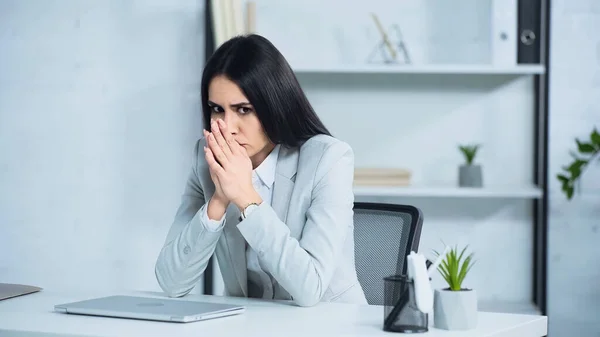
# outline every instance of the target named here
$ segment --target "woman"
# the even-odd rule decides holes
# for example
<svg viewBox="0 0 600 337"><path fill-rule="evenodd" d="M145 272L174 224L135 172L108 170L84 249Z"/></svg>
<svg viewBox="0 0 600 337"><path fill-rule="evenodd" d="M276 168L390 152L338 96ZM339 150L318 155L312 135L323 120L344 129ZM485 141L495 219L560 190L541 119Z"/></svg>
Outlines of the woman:
<svg viewBox="0 0 600 337"><path fill-rule="evenodd" d="M201 84L204 131L204 137L196 143L193 166L179 208L155 266L158 283L169 296L176 297L188 294L200 279L212 254L216 256L222 274L227 295L290 300L301 306L311 306L323 300L366 304L363 291L357 279L354 262L353 217L353 152L347 144L333 138L314 112L286 60L269 41L258 35L236 37L226 42L214 53L205 66Z"/></svg>

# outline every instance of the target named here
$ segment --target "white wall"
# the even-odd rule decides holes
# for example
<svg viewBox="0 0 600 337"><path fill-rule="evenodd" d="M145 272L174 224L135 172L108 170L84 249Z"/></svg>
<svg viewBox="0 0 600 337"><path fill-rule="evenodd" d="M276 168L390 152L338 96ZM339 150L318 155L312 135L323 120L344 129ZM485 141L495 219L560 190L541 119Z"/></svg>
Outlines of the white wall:
<svg viewBox="0 0 600 337"><path fill-rule="evenodd" d="M153 265L171 222L189 170L194 141L200 135L199 80L204 59L202 18L203 2L194 0L155 1L107 0L82 1L78 0L5 0L0 3L0 167L0 282L16 282L37 285L51 290L76 289L110 290L117 289L159 289L154 277Z"/></svg>
<svg viewBox="0 0 600 337"><path fill-rule="evenodd" d="M583 175L580 190L571 201L567 201L555 176L572 161L569 152L576 149L575 137L586 141L595 125L600 131L600 36L600 3L595 0L552 0L550 58L551 69L550 78L550 189L548 290L549 294L550 336L596 336L600 334L600 284L597 280L600 276L600 240L600 160L592 164Z"/></svg>
<svg viewBox="0 0 600 337"><path fill-rule="evenodd" d="M490 22L491 0L459 0L455 1L435 0L405 0L401 1L383 0L364 1L360 0L306 0L300 1L254 0L257 5L256 27L259 33L270 36L293 66L333 64L361 64L366 61L381 40L379 32L369 13L376 14L393 43L397 37L392 28L394 24L400 27L402 38L406 44L413 63L423 64L440 63L457 63L466 64L487 62L490 58Z"/></svg>

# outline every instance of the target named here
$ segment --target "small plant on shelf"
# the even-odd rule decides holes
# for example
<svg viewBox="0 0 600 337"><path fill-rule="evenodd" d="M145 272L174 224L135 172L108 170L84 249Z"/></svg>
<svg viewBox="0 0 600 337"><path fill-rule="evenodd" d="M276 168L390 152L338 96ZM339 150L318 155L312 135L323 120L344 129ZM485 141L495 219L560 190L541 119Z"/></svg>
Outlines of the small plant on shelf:
<svg viewBox="0 0 600 337"><path fill-rule="evenodd" d="M438 267L438 271L449 286L446 290L457 291L470 290L462 288L462 284L467 275L475 263L473 259L474 253L464 255L468 247L466 245L459 253L457 245L456 247L450 249ZM433 251L437 258L440 254L436 251Z"/></svg>
<svg viewBox="0 0 600 337"><path fill-rule="evenodd" d="M589 166L589 164L600 158L600 134L596 128L594 128L590 135L590 139L587 141L582 141L576 138L575 141L577 145L577 152L571 152L571 156L573 157L573 162L567 166L562 167L564 172L557 174L557 178L561 184L561 188L567 199L571 200L574 193L576 183L578 183L583 173Z"/></svg>
<svg viewBox="0 0 600 337"><path fill-rule="evenodd" d="M460 145L459 148L460 152L464 155L465 159L465 163L459 167L459 187L482 187L483 183L483 176L482 169L480 165L474 164L475 158L481 146L478 144L473 145Z"/></svg>
<svg viewBox="0 0 600 337"><path fill-rule="evenodd" d="M459 146L459 150L461 151L465 158L466 164L468 165L472 165L473 163L480 145L476 144L477 145L463 145Z"/></svg>

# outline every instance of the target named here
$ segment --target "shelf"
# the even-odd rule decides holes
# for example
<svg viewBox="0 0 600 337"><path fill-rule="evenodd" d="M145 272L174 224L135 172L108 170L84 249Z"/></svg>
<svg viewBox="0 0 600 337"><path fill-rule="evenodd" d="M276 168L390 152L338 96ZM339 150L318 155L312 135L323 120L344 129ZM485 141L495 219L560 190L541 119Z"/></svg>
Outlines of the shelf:
<svg viewBox="0 0 600 337"><path fill-rule="evenodd" d="M528 187L512 187L502 188L498 187L476 188L442 187L417 187L413 186L401 187L367 186L354 186L354 192L356 196L392 196L415 197L438 197L461 198L542 198L542 190L534 186Z"/></svg>
<svg viewBox="0 0 600 337"><path fill-rule="evenodd" d="M542 315L541 311L534 303L522 302L513 302L491 301L478 301L478 310L484 312L489 312L506 313L517 314L538 315Z"/></svg>
<svg viewBox="0 0 600 337"><path fill-rule="evenodd" d="M490 75L494 74L499 75L532 75L545 73L545 67L542 65L520 65L510 66L476 65L464 65L460 64L452 65L413 65L392 64L388 65L337 65L329 66L307 67L303 66L295 67L294 71L299 74L396 74L475 74Z"/></svg>

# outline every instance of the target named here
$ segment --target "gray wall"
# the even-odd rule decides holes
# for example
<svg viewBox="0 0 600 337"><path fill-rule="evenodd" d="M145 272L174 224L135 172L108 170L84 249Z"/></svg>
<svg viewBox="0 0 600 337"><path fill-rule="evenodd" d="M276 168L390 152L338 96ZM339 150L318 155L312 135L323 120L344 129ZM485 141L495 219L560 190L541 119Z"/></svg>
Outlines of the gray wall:
<svg viewBox="0 0 600 337"><path fill-rule="evenodd" d="M592 164L586 171L582 179L580 192L570 202L566 200L555 177L562 167L572 162L568 151L576 149L575 138L588 139L594 125L600 130L600 34L600 3L596 0L552 0L550 100L550 175L549 252L548 281L550 328L550 336L600 336L600 330L600 223L600 160Z"/></svg>

